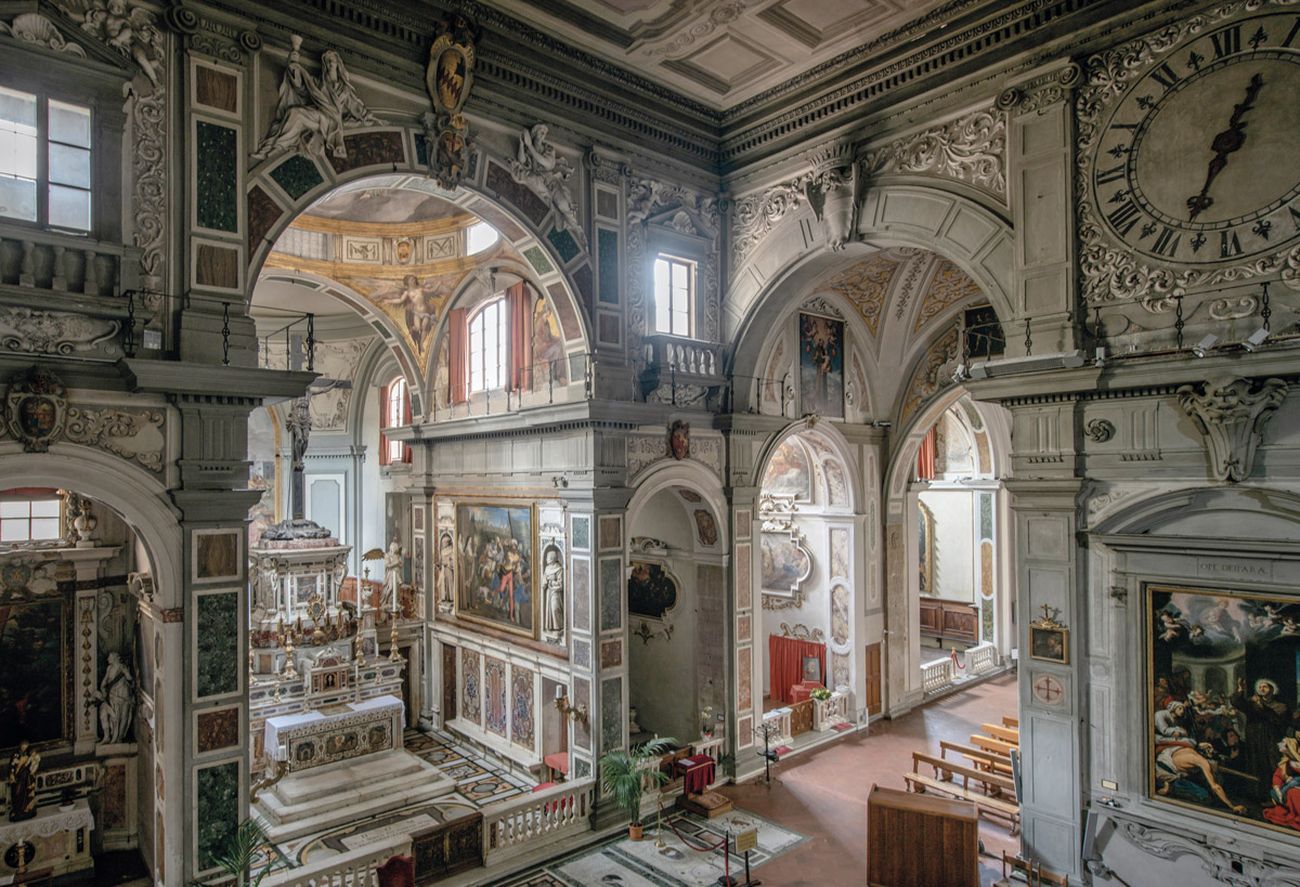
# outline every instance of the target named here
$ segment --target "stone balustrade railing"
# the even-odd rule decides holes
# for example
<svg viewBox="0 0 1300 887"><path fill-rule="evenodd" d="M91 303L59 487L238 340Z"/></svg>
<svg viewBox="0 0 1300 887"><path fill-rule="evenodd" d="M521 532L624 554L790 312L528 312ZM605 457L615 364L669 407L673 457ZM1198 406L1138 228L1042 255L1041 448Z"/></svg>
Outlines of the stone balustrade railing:
<svg viewBox="0 0 1300 887"><path fill-rule="evenodd" d="M986 641L968 649L965 653L968 673L972 675L980 674L994 669L998 663L998 656L996 648L992 642Z"/></svg>
<svg viewBox="0 0 1300 887"><path fill-rule="evenodd" d="M947 656L925 663L921 667L923 692L928 695L942 690L952 684L954 680L955 672L951 657Z"/></svg>
<svg viewBox="0 0 1300 887"><path fill-rule="evenodd" d="M0 283L49 290L54 292L88 296L117 297L125 290L136 288L141 250L120 244L100 242L69 234L4 225L0 227Z"/></svg>
<svg viewBox="0 0 1300 887"><path fill-rule="evenodd" d="M667 335L654 335L646 338L647 362L662 373L674 373L684 382L697 382L702 378L721 381L721 364L720 345L687 338Z"/></svg>
<svg viewBox="0 0 1300 887"><path fill-rule="evenodd" d="M489 867L529 853L558 839L590 829L589 817L596 799L596 780L586 779L562 783L542 791L527 794L485 808L483 812L484 865Z"/></svg>
<svg viewBox="0 0 1300 887"><path fill-rule="evenodd" d="M838 690L833 692L827 700L813 699L813 729L818 732L828 732L838 724L849 720L848 694Z"/></svg>
<svg viewBox="0 0 1300 887"><path fill-rule="evenodd" d="M302 867L273 873L260 883L265 887L379 887L378 868L393 856L411 854L411 838L407 835L401 835L367 845L346 853L330 857Z"/></svg>

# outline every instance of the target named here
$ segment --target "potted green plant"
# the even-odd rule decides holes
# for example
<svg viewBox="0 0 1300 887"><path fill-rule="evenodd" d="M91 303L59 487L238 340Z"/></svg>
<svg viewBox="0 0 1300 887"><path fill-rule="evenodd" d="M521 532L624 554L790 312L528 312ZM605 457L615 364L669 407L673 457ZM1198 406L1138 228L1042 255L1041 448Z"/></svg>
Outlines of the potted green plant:
<svg viewBox="0 0 1300 887"><path fill-rule="evenodd" d="M677 745L674 738L662 738L650 741L629 751L619 749L607 752L600 758L601 784L602 792L612 796L615 803L630 815L629 837L637 842L644 837L640 811L645 786L643 779L659 789L669 780L669 776L657 767L644 767L646 763L658 759Z"/></svg>
<svg viewBox="0 0 1300 887"><path fill-rule="evenodd" d="M240 823L227 842L224 851L212 861L220 872L211 883L228 884L232 882L239 887L257 887L271 873L273 854L268 854L268 863L258 872L253 872L253 864L262 848L272 844L260 820L250 818Z"/></svg>

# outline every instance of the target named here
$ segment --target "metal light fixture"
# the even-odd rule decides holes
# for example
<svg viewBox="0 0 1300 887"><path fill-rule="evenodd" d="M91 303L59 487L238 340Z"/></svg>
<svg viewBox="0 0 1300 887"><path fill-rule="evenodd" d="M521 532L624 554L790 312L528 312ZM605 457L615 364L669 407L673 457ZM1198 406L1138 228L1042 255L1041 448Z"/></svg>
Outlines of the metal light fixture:
<svg viewBox="0 0 1300 887"><path fill-rule="evenodd" d="M566 688L562 686L556 687L555 705L562 717L566 717L572 721L588 725L588 712L585 703L574 706L570 704Z"/></svg>
<svg viewBox="0 0 1300 887"><path fill-rule="evenodd" d="M1212 334L1208 334L1193 347L1193 352L1198 358L1202 358L1206 357L1207 353L1214 348L1218 341L1218 336Z"/></svg>

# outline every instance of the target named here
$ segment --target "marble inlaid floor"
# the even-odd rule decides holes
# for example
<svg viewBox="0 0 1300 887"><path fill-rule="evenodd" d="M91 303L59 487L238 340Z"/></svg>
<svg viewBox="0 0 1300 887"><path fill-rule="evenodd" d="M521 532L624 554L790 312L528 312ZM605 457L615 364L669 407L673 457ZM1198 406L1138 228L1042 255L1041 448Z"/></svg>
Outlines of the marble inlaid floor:
<svg viewBox="0 0 1300 887"><path fill-rule="evenodd" d="M287 841L270 848L254 868L259 869L274 857L273 870L298 867L401 834L415 833L437 823L452 820L480 808L531 791L532 784L442 732L426 733L409 728L404 735L405 749L432 764L456 783L456 792L425 802L375 817Z"/></svg>
<svg viewBox="0 0 1300 887"><path fill-rule="evenodd" d="M771 860L802 843L804 837L746 811L737 809L711 820L680 812L668 814L662 827L663 847L657 847L654 821L647 821L644 841L634 842L622 834L596 845L556 859L503 883L509 887L586 887L604 884L626 887L702 887L716 882L726 872L722 849L700 852L687 845L679 833L697 847L719 843L725 833L736 834L754 826L758 826L758 849L750 853L751 869ZM744 857L733 852L730 859L730 873L739 883L744 873Z"/></svg>

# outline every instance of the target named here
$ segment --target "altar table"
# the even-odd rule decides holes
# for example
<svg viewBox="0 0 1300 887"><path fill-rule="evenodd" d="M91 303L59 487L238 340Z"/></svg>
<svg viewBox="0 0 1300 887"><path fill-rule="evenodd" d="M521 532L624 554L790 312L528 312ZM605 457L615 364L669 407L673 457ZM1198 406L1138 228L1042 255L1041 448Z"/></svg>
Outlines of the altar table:
<svg viewBox="0 0 1300 887"><path fill-rule="evenodd" d="M301 713L267 718L264 729L264 746L271 759L287 762L290 772L308 769L339 761L379 752L403 748L402 730L404 703L394 696L385 695L352 703L346 703Z"/></svg>
<svg viewBox="0 0 1300 887"><path fill-rule="evenodd" d="M684 758L676 762L677 770L683 774L683 787L686 794L699 794L707 790L716 778L716 761L707 755L702 754Z"/></svg>
<svg viewBox="0 0 1300 887"><path fill-rule="evenodd" d="M93 859L90 854L90 834L94 827L94 818L85 799L77 799L70 810L61 810L53 805L40 807L35 817L17 822L0 821L0 851L24 842L34 848L34 854L25 861L24 871L47 870L53 877L93 867ZM19 870L0 859L0 875L15 875Z"/></svg>

